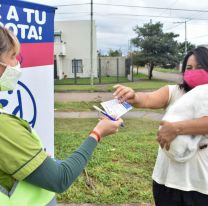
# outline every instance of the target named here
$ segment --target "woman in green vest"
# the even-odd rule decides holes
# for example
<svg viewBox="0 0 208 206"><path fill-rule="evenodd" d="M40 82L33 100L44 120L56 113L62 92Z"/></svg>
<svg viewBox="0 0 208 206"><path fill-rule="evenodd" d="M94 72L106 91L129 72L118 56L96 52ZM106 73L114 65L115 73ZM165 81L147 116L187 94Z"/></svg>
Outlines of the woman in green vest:
<svg viewBox="0 0 208 206"><path fill-rule="evenodd" d="M27 122L13 115L7 114L2 108L0 111L0 193L0 205L7 206L35 206L56 205L54 197L54 192L58 193L65 192L73 182L80 174L86 165L100 139L106 136L117 132L119 127L122 123L121 118L117 121L112 121L108 119L102 119L95 127L80 147L68 158L59 164L47 155L47 153L43 150L39 139L36 133L32 130ZM5 28L0 26L0 91L9 91L14 89L21 74L20 64L16 59L20 49L20 45L18 40L12 32Z"/></svg>

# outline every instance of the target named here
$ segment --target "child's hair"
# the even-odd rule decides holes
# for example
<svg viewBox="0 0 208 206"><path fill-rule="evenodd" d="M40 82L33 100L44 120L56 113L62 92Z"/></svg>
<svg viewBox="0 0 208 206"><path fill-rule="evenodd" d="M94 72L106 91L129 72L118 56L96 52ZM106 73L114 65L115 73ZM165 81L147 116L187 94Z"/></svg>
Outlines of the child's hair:
<svg viewBox="0 0 208 206"><path fill-rule="evenodd" d="M20 49L20 44L17 38L13 32L8 29L4 27L0 26L0 57L4 52L8 52L12 50L13 49L16 54L18 54Z"/></svg>

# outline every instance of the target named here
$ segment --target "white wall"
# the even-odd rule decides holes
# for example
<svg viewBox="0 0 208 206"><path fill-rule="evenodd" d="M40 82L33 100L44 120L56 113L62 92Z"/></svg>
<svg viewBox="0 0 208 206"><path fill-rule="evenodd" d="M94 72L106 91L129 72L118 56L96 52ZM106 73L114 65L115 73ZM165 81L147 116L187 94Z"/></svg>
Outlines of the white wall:
<svg viewBox="0 0 208 206"><path fill-rule="evenodd" d="M119 75L120 76L125 76L125 63L126 57L100 57L101 63L101 76L117 76L117 60L118 58ZM99 62L99 57L98 60Z"/></svg>
<svg viewBox="0 0 208 206"><path fill-rule="evenodd" d="M62 33L61 37L63 42L66 42L66 55L62 57L61 55L63 68L62 69L63 74L67 76L67 78L72 78L74 77L74 73L72 73L72 60L75 59L82 59L83 63L83 73L77 73L78 78L79 77L90 77L90 72L91 68L90 63L90 32L91 28L90 21L85 20L81 21L59 21L55 22L55 32L62 32ZM94 77L97 77L97 54L96 35L96 31L95 22L93 22L93 71Z"/></svg>

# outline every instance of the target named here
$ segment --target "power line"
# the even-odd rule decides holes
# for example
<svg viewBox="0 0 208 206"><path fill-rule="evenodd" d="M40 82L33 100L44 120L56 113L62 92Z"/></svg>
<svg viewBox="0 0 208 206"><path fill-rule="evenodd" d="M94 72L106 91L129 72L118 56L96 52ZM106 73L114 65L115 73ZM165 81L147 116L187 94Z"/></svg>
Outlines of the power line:
<svg viewBox="0 0 208 206"><path fill-rule="evenodd" d="M157 17L164 18L179 19L186 19L187 21L194 20L208 20L208 19L195 19L197 18L193 19L194 18L187 20L187 17L182 17L176 16L178 17L170 16L165 16L155 15L143 14L139 15L141 14L136 14L120 13L109 13L103 14L95 12L96 15L99 16L111 16L109 15L114 16L132 16L145 17L149 17L147 18L152 17Z"/></svg>
<svg viewBox="0 0 208 206"><path fill-rule="evenodd" d="M204 35L203 35L190 38L190 39L194 39L203 38L208 36L208 34Z"/></svg>
<svg viewBox="0 0 208 206"><path fill-rule="evenodd" d="M188 22L192 20L192 21L195 20L207 20L205 19L196 19L192 18L195 17L197 15L198 18L199 14L195 14L195 15L190 16L186 18L186 22ZM175 23L180 23L178 25L171 27L170 27L165 30L170 30L176 28L182 24L183 23L185 22L172 22Z"/></svg>
<svg viewBox="0 0 208 206"><path fill-rule="evenodd" d="M174 26L173 26L166 29L167 30L171 30L180 26L185 23L183 22L185 21L181 22L171 22L178 25ZM192 21L197 19L185 19L186 22L188 22L192 20Z"/></svg>
<svg viewBox="0 0 208 206"><path fill-rule="evenodd" d="M135 5L126 5L116 4L100 3L93 3L96 5L109 6L124 7L137 8L152 9L164 10L179 11L194 12L206 12L207 14L208 10L204 10L188 9L182 9L174 8L176 9L172 8L156 7L141 6Z"/></svg>
<svg viewBox="0 0 208 206"><path fill-rule="evenodd" d="M187 18L189 19L195 17L197 15L198 18L200 15L200 14L196 14L194 15L193 15ZM201 14L201 15L202 15L203 14Z"/></svg>
<svg viewBox="0 0 208 206"><path fill-rule="evenodd" d="M172 8L164 7L154 7L146 6L130 5L117 4L101 3L93 3L94 5L107 6L119 7L136 8L150 9L163 10L177 11L194 12L201 12L208 13L208 10L189 9ZM89 5L92 3L81 3L77 4L65 4L57 5L55 6L60 7L77 6Z"/></svg>
<svg viewBox="0 0 208 206"><path fill-rule="evenodd" d="M175 0L174 2L169 5L169 7L174 7L172 6L176 4L178 0ZM159 15L162 15L164 12L162 10ZM155 20L155 19L154 18L154 20Z"/></svg>
<svg viewBox="0 0 208 206"><path fill-rule="evenodd" d="M208 10L202 10L184 9L175 9L171 8L157 7L141 6L133 5L113 4L103 3L93 3L94 5L107 6L125 7L137 8L150 9L168 10L173 11L180 11L197 12L208 12ZM114 15L121 16L141 16L151 18L151 17L158 18L177 18L193 20L194 18L188 17L190 18L184 17L186 18L182 17L167 16L157 15L145 15L147 14L142 15L132 14L111 13L109 14L105 14L107 15L116 16ZM89 5L92 3L80 3L78 4L70 4L56 5L59 7L78 6ZM68 14L68 12L59 12L61 13L56 13L59 14ZM208 20L206 19L198 19L196 17L195 20ZM106 15L104 14L96 14L99 15ZM178 1L176 0L174 3L175 3Z"/></svg>
<svg viewBox="0 0 208 206"><path fill-rule="evenodd" d="M187 20L187 17L182 17L176 16L178 17L172 16L163 16L157 15L141 14L137 14L121 13L102 13L94 12L94 14L96 14L98 16L110 16L108 15L113 16L126 16L141 17L149 17L147 18L153 17L157 18L158 17L162 18L175 19L186 19L187 21L194 20L208 20L208 19L201 19L195 18L191 18ZM69 14L67 15L78 13L90 13L88 12L58 12L55 14Z"/></svg>
<svg viewBox="0 0 208 206"><path fill-rule="evenodd" d="M187 17L171 16L167 16L153 15L145 14L141 15L137 14L119 13L105 13L101 14L103 13L94 12L95 15L98 16L116 16L123 17L121 16L126 17L141 17L152 18L156 18L173 19L177 19L186 20L187 22L190 21L198 20L199 21L207 21L208 19L203 19L195 18L187 19ZM66 15L83 14L90 15L90 13L88 12L58 12L55 14L60 15ZM173 26L175 27L171 27L166 30L168 30L172 28L179 27L177 26Z"/></svg>
<svg viewBox="0 0 208 206"><path fill-rule="evenodd" d="M196 18L188 17L190 18L177 16L167 16L157 15L141 14L137 14L121 13L101 13L95 12L93 13L97 15L98 16L106 16L110 15L111 16L122 16L139 17L143 17L152 18L150 17L159 18L176 19L185 19L186 21L197 20L208 20L208 19L200 18L202 19L198 18ZM71 12L67 11L69 12L58 12L55 14L66 14L68 15L77 13L78 15L78 13L82 14L86 13L85 14L89 13L89 11L83 12Z"/></svg>
<svg viewBox="0 0 208 206"><path fill-rule="evenodd" d="M166 31L171 30L178 27L182 25L182 23L178 23L178 25L170 27L167 28ZM173 21L172 23L174 23Z"/></svg>

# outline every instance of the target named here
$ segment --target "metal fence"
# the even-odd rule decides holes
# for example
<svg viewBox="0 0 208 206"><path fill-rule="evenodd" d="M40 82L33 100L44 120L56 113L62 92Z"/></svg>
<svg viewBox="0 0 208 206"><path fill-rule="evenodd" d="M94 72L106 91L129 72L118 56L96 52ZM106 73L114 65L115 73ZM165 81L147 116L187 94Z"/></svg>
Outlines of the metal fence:
<svg viewBox="0 0 208 206"><path fill-rule="evenodd" d="M131 69L131 60L124 57L101 57L96 60L94 60L94 64L96 69L94 69L93 76L93 83L96 84L107 84L123 82L133 81L133 73ZM90 70L91 72L89 65L90 59L65 59L65 62L62 63L62 66L61 71L57 71L61 68L58 68L57 62L55 60L54 66L55 70L54 75L55 80L56 78L55 84L65 85L69 84L80 84L87 85L91 84L91 75ZM62 78L60 79L58 74L62 73Z"/></svg>

